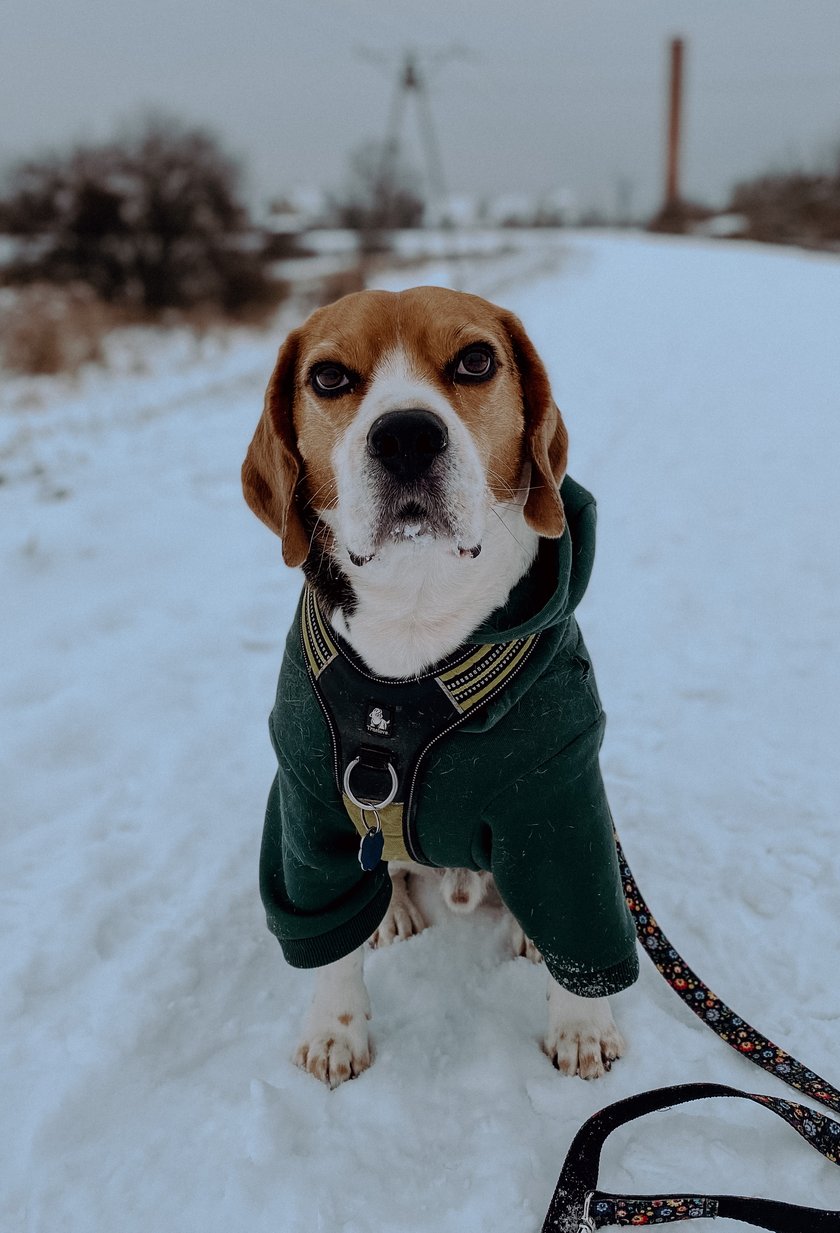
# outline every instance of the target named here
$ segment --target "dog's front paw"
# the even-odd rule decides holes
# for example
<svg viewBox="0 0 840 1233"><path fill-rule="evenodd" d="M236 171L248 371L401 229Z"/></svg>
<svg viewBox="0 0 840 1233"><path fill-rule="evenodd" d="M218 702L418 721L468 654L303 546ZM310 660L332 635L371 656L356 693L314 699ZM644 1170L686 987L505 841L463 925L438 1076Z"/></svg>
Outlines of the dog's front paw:
<svg viewBox="0 0 840 1233"><path fill-rule="evenodd" d="M294 1063L333 1089L348 1079L357 1077L371 1065L372 1057L366 1018L358 1022L355 1016L348 1013L339 1016L334 1028L317 1030L300 1044L294 1056Z"/></svg>
<svg viewBox="0 0 840 1233"><path fill-rule="evenodd" d="M566 1075L577 1075L585 1079L601 1078L623 1054L627 1046L614 1021L608 1000L604 998L584 999L569 992L550 980L549 993L549 1025L543 1044L543 1049L557 1070Z"/></svg>
<svg viewBox="0 0 840 1233"><path fill-rule="evenodd" d="M423 931L426 927L426 922L407 891L398 894L396 887L385 916L379 926L370 939L370 945L375 948L387 946L398 940L405 940Z"/></svg>
<svg viewBox="0 0 840 1233"><path fill-rule="evenodd" d="M314 998L304 1023L303 1039L294 1056L295 1063L332 1088L360 1074L370 1066L372 1060L368 1029L370 1003L363 979L363 950L359 948L343 958L318 970Z"/></svg>
<svg viewBox="0 0 840 1233"><path fill-rule="evenodd" d="M626 1045L617 1029L611 1032L600 1033L581 1027L548 1032L543 1043L544 1050L557 1070L566 1075L577 1075L585 1079L601 1078L611 1067L613 1062L622 1056Z"/></svg>
<svg viewBox="0 0 840 1233"><path fill-rule="evenodd" d="M542 960L541 953L532 941L528 938L515 918L510 917L510 945L514 957L524 957L534 964L540 964Z"/></svg>

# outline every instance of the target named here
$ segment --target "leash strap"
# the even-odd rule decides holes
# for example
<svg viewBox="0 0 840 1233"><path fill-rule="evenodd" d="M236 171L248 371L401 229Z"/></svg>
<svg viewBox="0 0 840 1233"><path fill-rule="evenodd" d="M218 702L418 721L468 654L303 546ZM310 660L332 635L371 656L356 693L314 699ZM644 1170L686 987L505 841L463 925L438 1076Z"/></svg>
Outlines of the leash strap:
<svg viewBox="0 0 840 1233"><path fill-rule="evenodd" d="M653 1225L697 1218L726 1217L779 1233L840 1233L840 1212L809 1208L758 1198L723 1195L712 1196L676 1191L658 1195L626 1197L600 1191L597 1186L601 1150L607 1138L617 1128L647 1114L689 1102L714 1097L740 1098L753 1101L775 1112L828 1159L836 1163L840 1139L840 1124L824 1115L785 1100L744 1092L721 1084L699 1083L662 1088L642 1093L610 1105L590 1118L576 1135L569 1151L543 1227L543 1233L587 1233L598 1228Z"/></svg>
<svg viewBox="0 0 840 1233"><path fill-rule="evenodd" d="M774 1112L830 1162L840 1165L840 1122L804 1106L785 1099L741 1091L725 1085L698 1083L651 1090L612 1104L589 1118L572 1142L543 1227L543 1233L592 1233L596 1228L653 1225L698 1218L726 1217L779 1233L840 1233L840 1212L797 1206L760 1198L725 1195L712 1196L673 1192L666 1195L622 1196L597 1190L600 1155L604 1142L615 1129L646 1114L701 1099L726 1097L750 1100ZM639 942L670 986L700 1019L732 1048L788 1085L840 1113L840 1091L752 1027L712 992L672 946L646 905L619 842L615 839L626 900L633 917Z"/></svg>
<svg viewBox="0 0 840 1233"><path fill-rule="evenodd" d="M792 1088L840 1113L840 1092L835 1087L755 1029L712 992L675 949L657 923L643 898L618 840L616 840L621 875L627 904L633 918L639 942L666 981L688 1007L730 1047Z"/></svg>

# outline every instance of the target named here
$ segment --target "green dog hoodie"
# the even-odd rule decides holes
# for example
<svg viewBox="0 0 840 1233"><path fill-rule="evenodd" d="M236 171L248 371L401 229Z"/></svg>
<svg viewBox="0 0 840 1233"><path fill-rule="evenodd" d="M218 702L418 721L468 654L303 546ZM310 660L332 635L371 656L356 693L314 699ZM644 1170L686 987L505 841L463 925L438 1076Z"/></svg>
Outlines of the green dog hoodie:
<svg viewBox="0 0 840 1233"><path fill-rule="evenodd" d="M387 861L411 859L439 868L458 867L491 872L504 903L541 952L549 972L563 986L582 996L606 996L631 985L639 973L634 930L623 892L610 813L598 764L605 720L588 652L574 616L591 574L595 543L595 500L585 489L567 476L561 488L568 526L560 539L541 539L535 561L504 604L476 629L457 652L424 673L422 682L385 680L374 675L332 628L311 587L306 584L287 640L269 730L279 766L269 793L260 860L260 890L269 925L290 964L307 969L335 962L365 942L381 923L392 893ZM346 708L362 742L378 743L391 725L404 726L424 709L424 697L452 716L450 729L431 741L414 773L409 801L397 799L375 814L384 836L383 859L368 872L360 865L360 841L374 823L372 811L362 812L343 778L329 705ZM341 673L341 688L331 704L328 683Z"/></svg>

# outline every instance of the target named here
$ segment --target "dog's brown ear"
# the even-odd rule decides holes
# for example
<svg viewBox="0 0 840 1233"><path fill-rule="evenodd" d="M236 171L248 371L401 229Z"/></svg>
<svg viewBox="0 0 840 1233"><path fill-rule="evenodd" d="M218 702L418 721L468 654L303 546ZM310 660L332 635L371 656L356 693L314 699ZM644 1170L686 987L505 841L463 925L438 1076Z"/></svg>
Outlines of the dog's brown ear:
<svg viewBox="0 0 840 1233"><path fill-rule="evenodd" d="M299 509L299 487L302 476L302 463L296 444L292 415L299 334L294 330L283 343L266 391L263 411L242 466L242 483L245 500L256 515L281 538L283 559L287 565L294 567L302 565L308 553L309 540Z"/></svg>
<svg viewBox="0 0 840 1233"><path fill-rule="evenodd" d="M540 535L552 538L562 536L566 525L565 515L560 493L560 485L566 473L568 453L568 435L560 413L553 400L547 373L531 341L518 318L509 313L504 313L504 323L511 339L514 355L519 370L524 406L526 451L531 464L530 486L523 510L526 522Z"/></svg>

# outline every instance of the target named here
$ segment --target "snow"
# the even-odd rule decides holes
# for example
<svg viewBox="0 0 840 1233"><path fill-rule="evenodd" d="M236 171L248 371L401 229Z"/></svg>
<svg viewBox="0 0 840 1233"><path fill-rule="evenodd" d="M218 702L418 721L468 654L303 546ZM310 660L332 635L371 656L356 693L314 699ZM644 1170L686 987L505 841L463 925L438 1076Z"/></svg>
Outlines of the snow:
<svg viewBox="0 0 840 1233"><path fill-rule="evenodd" d="M631 1049L598 1085L560 1078L536 1046L545 1011L543 971L505 957L501 925L490 911L462 920L437 909L438 925L367 960L377 1058L369 1073L331 1093L289 1063L312 978L286 967L263 919L255 882L262 813L273 768L265 721L300 580L241 501L237 475L279 337L242 333L196 345L150 336L138 362L83 374L78 383L5 381L0 399L0 559L4 576L2 705L3 1075L0 1227L14 1232L426 1233L538 1231L571 1135L595 1108L645 1087L702 1079L783 1095L787 1089L735 1056L683 1007L650 965L614 1005ZM761 1029L837 1084L840 728L839 378L840 262L793 251L591 232L546 238L546 248L458 266L457 281L518 311L547 362L572 435L572 473L599 496L599 558L581 618L610 720L602 763L625 852L660 923L713 989ZM723 1102L662 1114L612 1137L601 1181L610 1190L746 1192L840 1208L840 1173L762 1109ZM393 276L407 282L449 280L445 265Z"/></svg>

